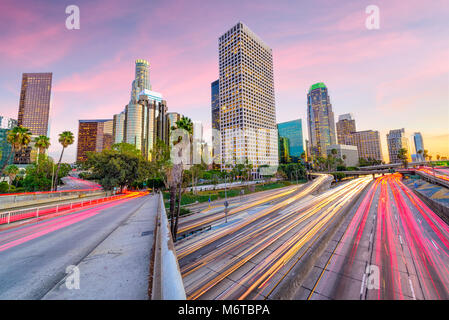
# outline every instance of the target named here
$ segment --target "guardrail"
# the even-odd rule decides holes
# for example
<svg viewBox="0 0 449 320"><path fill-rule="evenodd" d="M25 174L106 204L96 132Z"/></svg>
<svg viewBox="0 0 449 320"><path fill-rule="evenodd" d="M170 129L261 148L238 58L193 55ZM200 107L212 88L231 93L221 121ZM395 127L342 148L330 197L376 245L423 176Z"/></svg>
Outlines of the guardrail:
<svg viewBox="0 0 449 320"><path fill-rule="evenodd" d="M103 191L100 189L78 189L76 190L50 191L40 192L13 193L9 194L0 194L0 205L3 205L11 203L15 203L25 201L45 199L49 199L60 198L67 196L80 195L86 195Z"/></svg>
<svg viewBox="0 0 449 320"><path fill-rule="evenodd" d="M116 200L127 196L122 194L121 195L117 195L81 201L72 201L68 203L50 205L46 206L35 207L9 211L0 213L0 225L5 224L9 224L13 222L34 218L38 218L43 216L73 209L86 207L90 205L102 203L109 201Z"/></svg>
<svg viewBox="0 0 449 320"><path fill-rule="evenodd" d="M162 193L159 193L158 209L157 216L155 238L155 245L152 260L153 258L153 268L151 276L152 283L150 283L151 289L151 300L185 300L186 296L181 274L171 234L163 200Z"/></svg>

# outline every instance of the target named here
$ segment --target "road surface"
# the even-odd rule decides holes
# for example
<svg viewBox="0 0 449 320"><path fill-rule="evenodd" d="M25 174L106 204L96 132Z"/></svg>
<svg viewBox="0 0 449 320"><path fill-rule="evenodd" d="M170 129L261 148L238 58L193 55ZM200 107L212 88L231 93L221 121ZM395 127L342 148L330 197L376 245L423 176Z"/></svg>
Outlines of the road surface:
<svg viewBox="0 0 449 320"><path fill-rule="evenodd" d="M310 273L308 278L292 298L297 299L371 299L377 300L410 299L449 299L449 227L410 190L401 182L399 173L379 178L373 183L353 210L353 214Z"/></svg>
<svg viewBox="0 0 449 320"><path fill-rule="evenodd" d="M297 193L272 206L259 206L240 213L226 223L218 222L211 230L193 238L177 243L177 252L188 299L271 299L277 290L283 283L285 277L309 249L314 240L322 236L328 226L338 217L341 210L352 201L371 180L371 176L350 181L317 196L306 195Z"/></svg>
<svg viewBox="0 0 449 320"><path fill-rule="evenodd" d="M85 210L79 210L70 214L7 230L0 231L0 299L41 299L59 282L66 276L66 268L70 265L76 265L92 252L97 246L144 204L147 198L141 193L136 193L132 197L98 205Z"/></svg>

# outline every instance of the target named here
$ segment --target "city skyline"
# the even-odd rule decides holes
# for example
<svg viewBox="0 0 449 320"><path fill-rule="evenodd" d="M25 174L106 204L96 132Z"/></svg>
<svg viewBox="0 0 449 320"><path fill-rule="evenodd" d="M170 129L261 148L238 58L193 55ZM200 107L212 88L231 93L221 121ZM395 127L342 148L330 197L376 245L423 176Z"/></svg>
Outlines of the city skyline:
<svg viewBox="0 0 449 320"><path fill-rule="evenodd" d="M358 130L376 130L380 132L383 156L387 162L386 134L390 130L404 127L409 132L421 132L426 147L435 159L436 154L449 156L447 65L448 44L440 36L449 29L444 22L449 10L437 1L431 8L419 2L411 2L407 14L403 14L398 2L379 1L381 24L379 31L365 29L365 3L339 3L338 9L333 2L321 1L324 7L303 3L296 4L260 2L256 5L242 4L238 13L232 10L234 3L211 2L206 5L196 2L189 4L179 2L155 3L154 19L145 18L146 24L137 23L141 11L132 8L145 8L144 2L136 1L134 6L99 1L94 3L80 1L81 19L81 30L67 30L63 24L65 4L20 2L3 1L1 12L8 12L0 24L6 31L1 40L9 45L0 51L0 66L3 70L0 81L1 116L16 118L19 102L21 74L31 72L53 72L50 124L50 138L55 142L59 133L67 128L77 136L77 119L108 118L121 112L129 97L129 84L133 77L133 70L128 66L136 59L149 59L154 84L169 102L169 111L181 113L204 124L205 135L210 134L210 83L218 78L216 52L218 37L238 21L243 21L273 49L277 123L299 118L306 120L306 92L311 84L322 81L328 86L335 116L352 112L357 120ZM171 10L190 13L175 23L170 17ZM64 161L71 162L75 160L76 148L67 149ZM54 157L59 153L58 143L52 143L48 153ZM109 34L115 34L113 41L98 41ZM204 9L209 12L206 18L196 19ZM125 24L132 15L136 22ZM426 48L427 41L432 41L432 48ZM304 127L304 138L310 139L306 133L308 128ZM323 15L315 18L320 10L324 10ZM149 28L148 21L156 23Z"/></svg>

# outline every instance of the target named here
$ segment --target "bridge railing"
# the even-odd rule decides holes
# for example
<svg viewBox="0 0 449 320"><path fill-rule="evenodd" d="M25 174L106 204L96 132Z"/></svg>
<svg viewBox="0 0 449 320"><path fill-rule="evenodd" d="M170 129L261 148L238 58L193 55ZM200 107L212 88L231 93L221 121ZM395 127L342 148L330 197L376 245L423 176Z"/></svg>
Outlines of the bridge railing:
<svg viewBox="0 0 449 320"><path fill-rule="evenodd" d="M60 204L56 204L43 206L23 208L24 209L11 210L3 212L0 212L0 225L5 224L9 224L18 221L31 219L35 218L39 218L44 216L52 214L65 212L69 210L80 209L105 202L119 199L127 196L122 194L120 195L114 195L79 201L72 201Z"/></svg>
<svg viewBox="0 0 449 320"><path fill-rule="evenodd" d="M155 245L152 260L152 265L153 265L151 277L151 300L185 300L186 296L182 278L172 238L164 204L162 193L157 196L159 197L155 237Z"/></svg>

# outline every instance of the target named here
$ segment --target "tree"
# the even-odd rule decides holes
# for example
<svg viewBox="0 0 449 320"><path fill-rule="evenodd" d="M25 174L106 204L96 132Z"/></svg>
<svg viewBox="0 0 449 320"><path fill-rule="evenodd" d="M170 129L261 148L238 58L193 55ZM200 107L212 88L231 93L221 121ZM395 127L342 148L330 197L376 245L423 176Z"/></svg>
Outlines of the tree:
<svg viewBox="0 0 449 320"><path fill-rule="evenodd" d="M19 172L19 168L15 165L13 164L6 167L6 168L4 172L8 175L10 182L9 180L9 185L13 185L12 184L16 176ZM8 190L9 192L9 189Z"/></svg>
<svg viewBox="0 0 449 320"><path fill-rule="evenodd" d="M1 170L2 175L5 168L11 160L11 156L16 153L20 153L31 141L31 133L29 129L22 126L17 126L8 132L6 141L10 144L12 149L10 153Z"/></svg>
<svg viewBox="0 0 449 320"><path fill-rule="evenodd" d="M34 139L35 146L38 148L39 152L38 157L38 161L36 162L39 162L39 159L51 145L50 140L50 138L44 135L40 135Z"/></svg>
<svg viewBox="0 0 449 320"><path fill-rule="evenodd" d="M65 131L60 134L59 133L59 138L58 140L61 144L63 148L62 149L60 157L58 163L54 181L54 190L57 191L58 179L58 175L60 168L60 166L65 148L74 143L74 136L72 132L68 131Z"/></svg>
<svg viewBox="0 0 449 320"><path fill-rule="evenodd" d="M407 168L408 164L408 160L407 162L408 157L407 154L408 154L408 150L406 148L402 148L400 149L399 150L397 156L402 162L404 166L404 168Z"/></svg>
<svg viewBox="0 0 449 320"><path fill-rule="evenodd" d="M427 161L429 157L428 150L425 149L423 152L423 156L426 161Z"/></svg>
<svg viewBox="0 0 449 320"><path fill-rule="evenodd" d="M184 176L183 172L184 168L184 164L181 162L180 164L176 164L169 167L167 171L168 172L168 176L167 180L170 193L170 206L171 226L172 236L174 241L176 241L177 230L182 194L182 184ZM186 131L189 135L190 157L190 161L192 158L192 146L193 124L190 118L183 116L180 120L176 121L176 127L172 126L172 130L178 129L182 129ZM176 145L182 141L182 137L180 135L177 142L176 140L173 144ZM177 207L175 212L175 202L177 202ZM179 150L181 153L186 150ZM182 160L182 155L180 155L180 156Z"/></svg>
<svg viewBox="0 0 449 320"><path fill-rule="evenodd" d="M150 174L150 163L142 157L140 153L137 156L133 149L123 148L117 148L114 150L104 150L98 153L94 152L88 152L86 161L84 167L91 170L92 174L90 176L91 179L95 179L107 190L111 190L115 187L119 187L121 192L126 188L140 183L146 180Z"/></svg>

